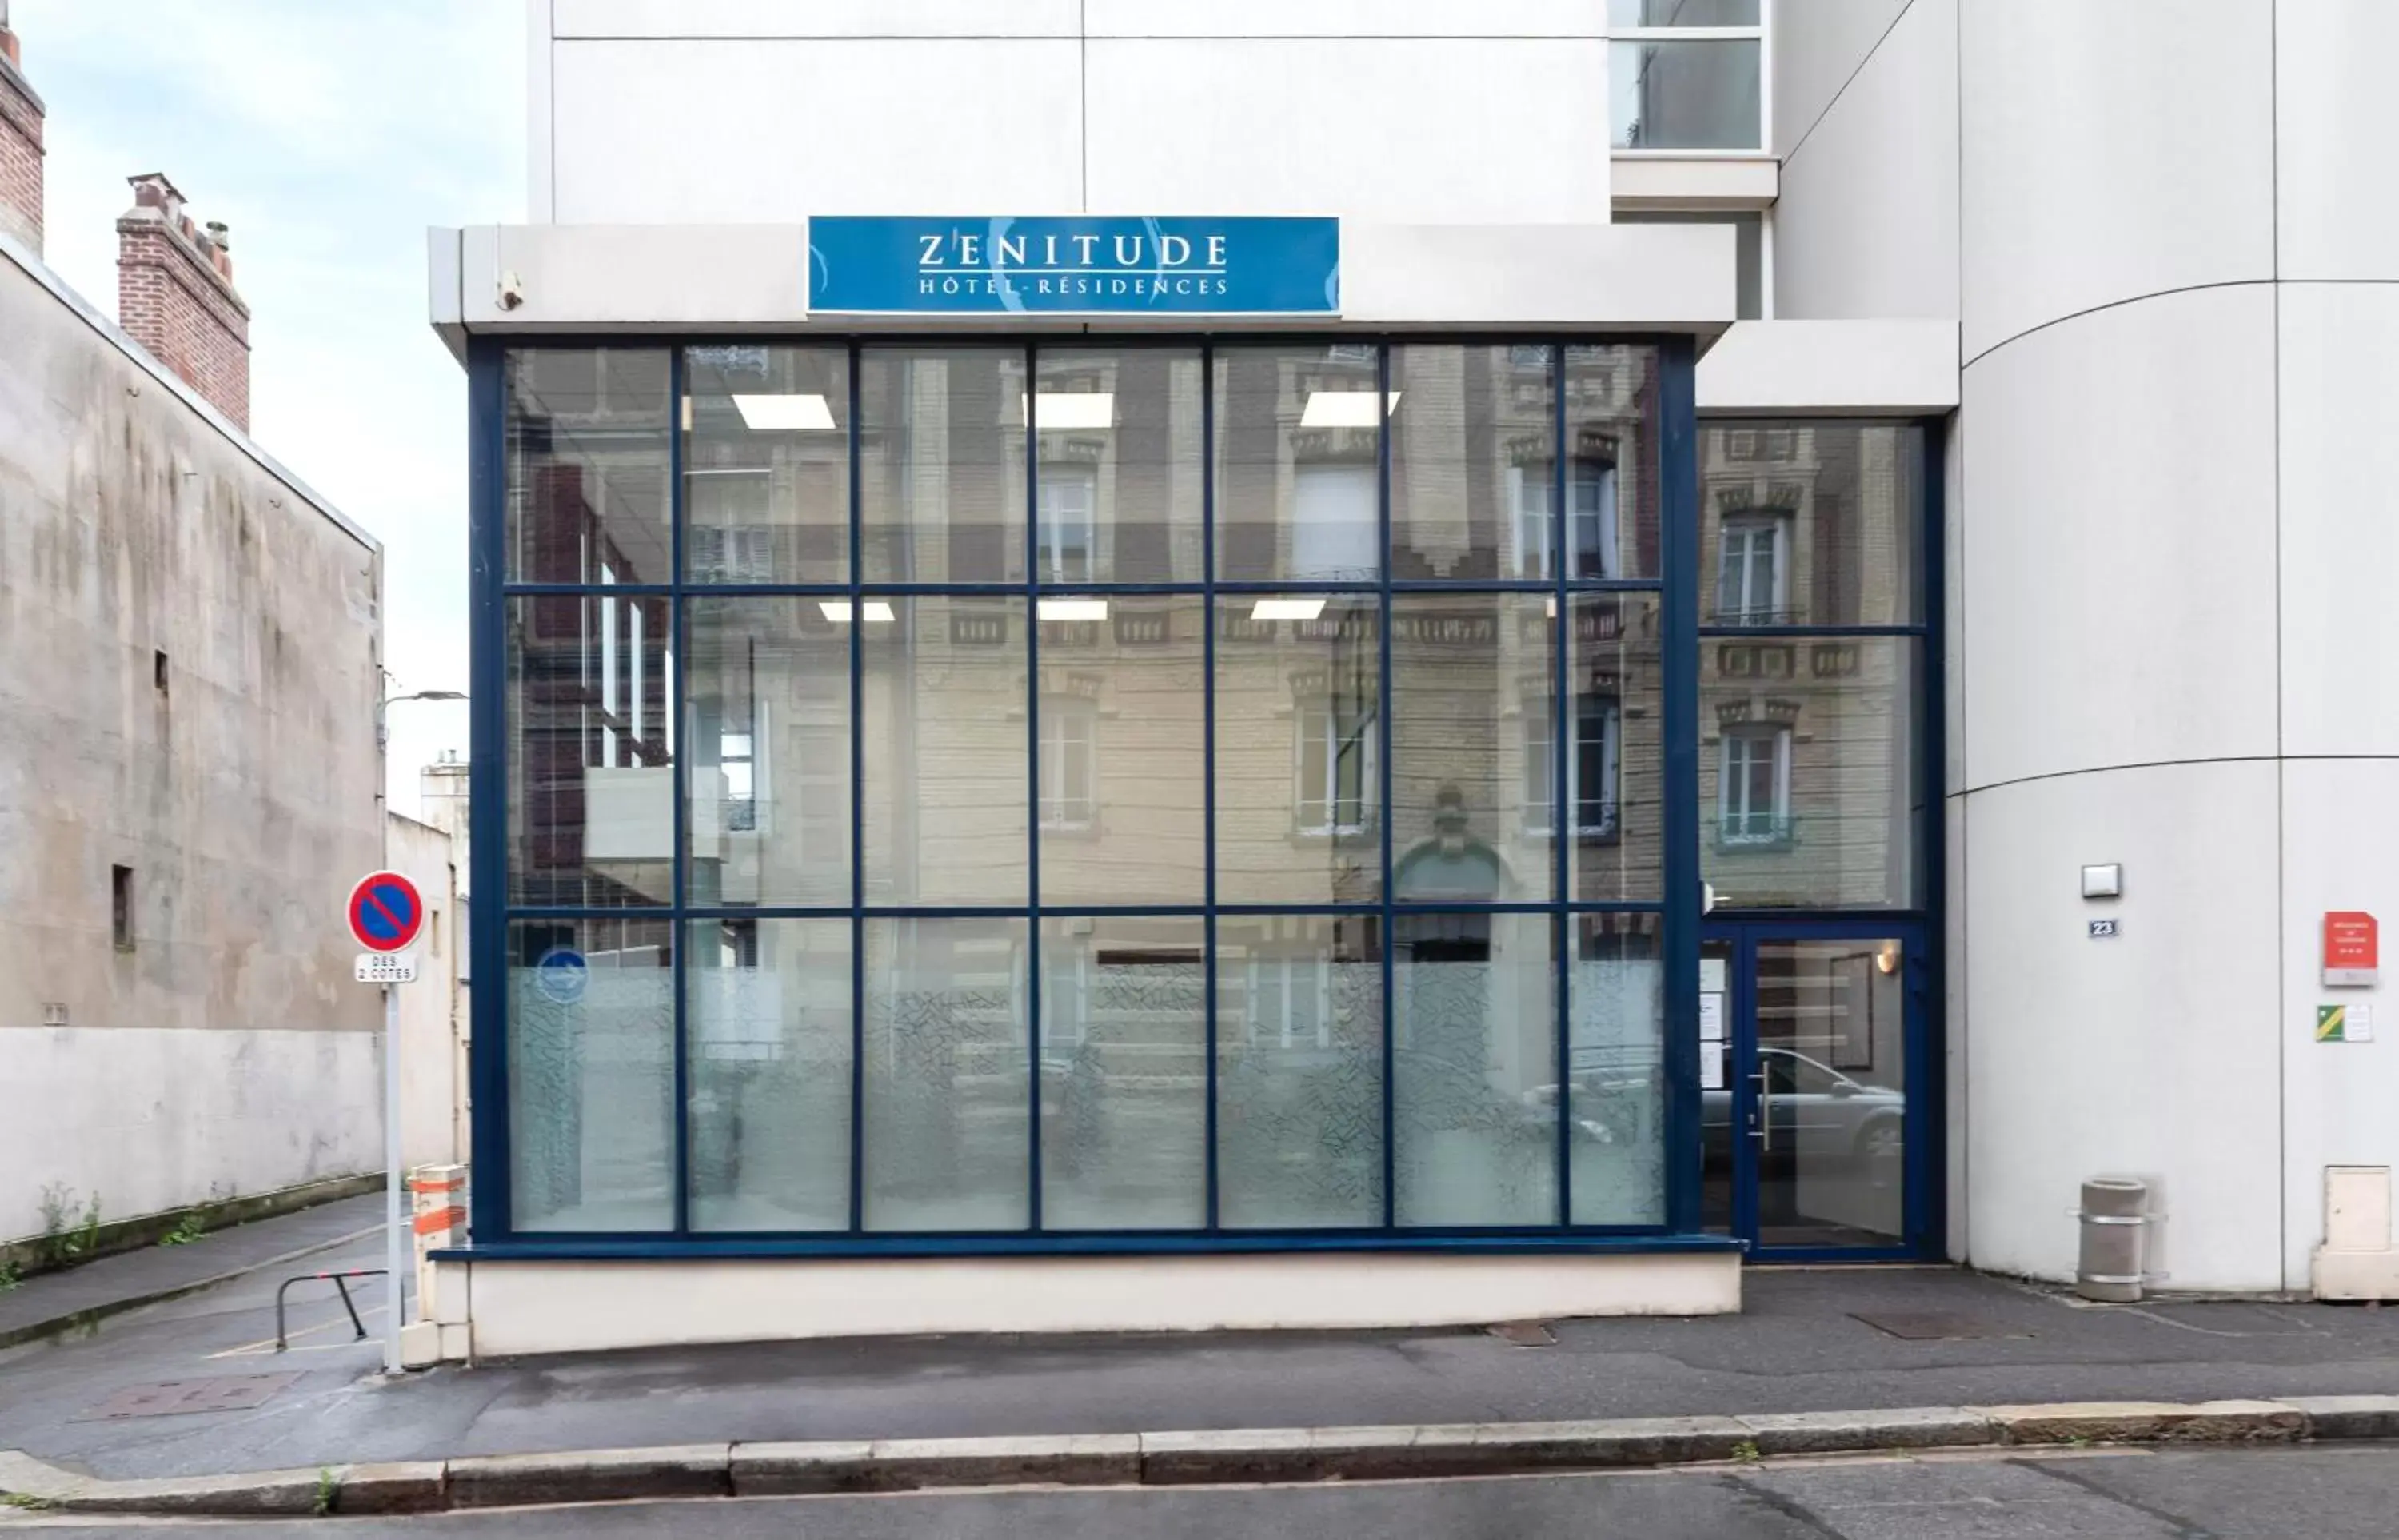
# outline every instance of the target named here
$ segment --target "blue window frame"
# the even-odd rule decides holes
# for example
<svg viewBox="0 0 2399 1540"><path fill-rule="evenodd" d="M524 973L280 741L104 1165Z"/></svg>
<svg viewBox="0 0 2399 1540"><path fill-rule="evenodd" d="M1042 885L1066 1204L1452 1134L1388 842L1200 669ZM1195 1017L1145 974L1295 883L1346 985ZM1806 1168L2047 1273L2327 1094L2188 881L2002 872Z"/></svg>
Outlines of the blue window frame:
<svg viewBox="0 0 2399 1540"><path fill-rule="evenodd" d="M1394 594L1440 591L1548 594L1555 618L1578 593L1620 590L1657 595L1661 682L1654 749L1662 796L1659 902L1572 902L1566 878L1569 838L1551 838L1549 902L1394 898L1391 819L1364 818L1369 841L1380 841L1379 898L1320 903L1219 903L1215 787L1223 729L1212 686L1199 748L1206 767L1206 880L1200 905L1042 906L1042 829L1056 820L1059 782L1037 772L1067 739L1042 728L1045 686L1028 686L1023 712L1026 823L1023 899L997 905L871 903L866 885L864 732L852 732L848 902L733 909L692 902L687 755L669 752L675 798L671 887L651 905L613 906L604 912L483 905L474 916L475 1247L493 1255L946 1254L1259 1249L1721 1245L1700 1234L1696 1020L1700 894L1698 649L1701 636L1693 349L1687 338L1563 344L1558 339L1502 337L1479 344L1515 345L1547 358L1552 450L1519 459L1517 473L1547 476L1545 494L1526 493L1520 484L1493 491L1517 537L1538 551L1575 550L1579 560L1509 567L1541 574L1455 581L1395 578L1392 560L1394 485L1389 416L1366 426L1379 547L1370 572L1344 555L1342 575L1227 578L1218 570L1218 349L1235 345L1323 349L1330 368L1370 369L1378 395L1391 400L1391 348L1477 344L1470 338L1077 339L1087 353L1096 344L1136 351L1145 346L1200 351L1204 560L1199 582L1096 585L1088 580L1091 548L1105 538L1077 467L1078 486L1045 493L1038 395L1021 388L1000 405L1017 408L1023 436L1021 582L891 582L864 580L866 477L861 472L861 354L909 339L808 339L811 348L847 347L847 399L813 403L797 432L821 430L820 413L847 434L847 580L740 585L761 563L692 545L686 561L684 435L671 434L669 582L644 581L605 591L655 597L672 606L668 700L649 703L647 727L683 708L686 601L736 593L803 600L853 632L848 685L851 722L865 720L864 642L855 636L897 599L912 596L1016 600L1031 614L1044 594L1186 594L1204 600L1206 679L1214 679L1225 627L1219 602L1248 595L1308 591L1371 599L1380 635L1379 696L1362 723L1370 739L1355 759L1376 786L1340 787L1344 805L1393 806L1391 614ZM1194 915L1205 922L1205 1223L1198 1229L1053 1230L1042 1223L1043 1118L1066 1116L1037 1031L1016 1033L1025 1087L1025 1223L1001 1230L937 1233L870 1230L863 1210L873 1175L864 1169L867 1053L852 1052L848 1226L846 1232L727 1232L695 1228L690 1212L693 1135L684 947L672 948L672 1223L663 1234L593 1229L579 1234L522 1229L512 1222L508 927L532 920L650 918L679 933L690 922L739 919L847 919L854 1033L866 1030L868 925L877 919L1011 919L1037 944L1046 919L1080 914ZM1404 1229L1393 1222L1393 939L1413 917L1423 924L1476 912L1548 915L1552 930L1554 1063L1566 1067L1570 1003L1566 927L1574 914L1620 912L1656 927L1663 1020L1663 1224L1574 1226L1572 1099L1552 1083L1543 1113L1555 1141L1555 1222ZM1270 915L1354 917L1368 924L1371 953L1380 961L1381 1223L1335 1231L1254 1231L1223 1225L1219 1130L1220 922ZM495 337L471 343L475 878L487 894L508 895L508 606L513 600L598 596L593 587L511 581L502 568L508 548L509 357L519 349ZM1575 836L1605 838L1612 817L1604 804L1632 750L1622 718L1608 714L1597 733L1568 671L1568 627L1550 626L1555 686L1543 709L1546 731L1525 731L1508 750L1552 755L1546 787L1573 789ZM1567 383L1577 368L1619 351L1650 359L1647 450L1605 444L1605 458L1579 450L1570 427L1589 440ZM1020 956L1008 984L1024 1023L1048 1020L1044 978L1061 976ZM1028 622L1023 642L1026 678L1042 682L1044 648L1072 645L1057 627ZM681 401L694 341L659 344ZM526 348L625 347L626 340L543 339ZM751 804L763 796L764 746L740 745L750 754ZM1018 344L1019 379L1037 378L1039 346ZM991 345L1005 338L942 338L939 346ZM1520 788L1543 784L1511 767L1504 776ZM1649 498L1647 528L1633 505Z"/></svg>

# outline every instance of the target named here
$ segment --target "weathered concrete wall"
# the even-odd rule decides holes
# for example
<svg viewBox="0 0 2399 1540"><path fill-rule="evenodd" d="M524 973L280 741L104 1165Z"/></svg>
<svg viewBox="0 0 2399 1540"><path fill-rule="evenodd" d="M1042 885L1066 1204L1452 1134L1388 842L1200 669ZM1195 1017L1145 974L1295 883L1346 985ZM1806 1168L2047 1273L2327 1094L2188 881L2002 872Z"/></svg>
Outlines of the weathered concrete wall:
<svg viewBox="0 0 2399 1540"><path fill-rule="evenodd" d="M353 981L338 913L349 885L383 855L373 713L379 681L379 554L156 374L41 274L22 249L0 243L0 1238L36 1232L45 1186L101 1193L104 1218L379 1167L375 994ZM130 946L113 938L113 866L131 868Z"/></svg>

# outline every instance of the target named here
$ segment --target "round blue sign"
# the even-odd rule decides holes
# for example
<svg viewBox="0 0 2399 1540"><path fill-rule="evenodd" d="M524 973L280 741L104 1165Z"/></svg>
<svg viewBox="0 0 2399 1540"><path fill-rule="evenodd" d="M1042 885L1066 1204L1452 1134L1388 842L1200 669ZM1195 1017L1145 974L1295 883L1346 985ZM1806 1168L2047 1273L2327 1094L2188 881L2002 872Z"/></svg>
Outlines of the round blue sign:
<svg viewBox="0 0 2399 1540"><path fill-rule="evenodd" d="M559 946L549 950L537 961L535 969L535 984L539 993L549 1001L562 1006L574 1006L583 1000L589 982L589 965L583 954L568 947Z"/></svg>

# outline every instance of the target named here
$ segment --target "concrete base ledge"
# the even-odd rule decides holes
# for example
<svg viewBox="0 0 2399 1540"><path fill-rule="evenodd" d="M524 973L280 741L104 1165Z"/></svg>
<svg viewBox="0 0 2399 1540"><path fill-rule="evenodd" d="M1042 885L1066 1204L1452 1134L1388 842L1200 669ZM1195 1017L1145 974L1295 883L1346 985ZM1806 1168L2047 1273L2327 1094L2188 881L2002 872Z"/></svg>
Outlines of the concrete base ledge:
<svg viewBox="0 0 2399 1540"><path fill-rule="evenodd" d="M2090 1442L2241 1443L2294 1441L2308 1435L2308 1415L2297 1406L2266 1401L2233 1400L2188 1404L2144 1402L2063 1403L1965 1409L1987 1417L2012 1444L2045 1445Z"/></svg>
<svg viewBox="0 0 2399 1540"><path fill-rule="evenodd" d="M1506 1424L1174 1431L1136 1434L696 1445L576 1452L147 1480L107 1480L64 1470L16 1452L0 1451L0 1503L36 1510L224 1516L386 1513L565 1503L1024 1486L1118 1486L1395 1479L1644 1467L1791 1456L2003 1446L2037 1449L2077 1444L2232 1444L2399 1438L2399 1396L2344 1396L2272 1401L2114 1402Z"/></svg>
<svg viewBox="0 0 2399 1540"><path fill-rule="evenodd" d="M731 1449L730 1478L734 1493L743 1496L1036 1484L1085 1486L1138 1484L1142 1478L1142 1435L1084 1435L1011 1438L738 1444Z"/></svg>
<svg viewBox="0 0 2399 1540"><path fill-rule="evenodd" d="M713 1444L469 1458L449 1461L447 1468L449 1506L465 1508L631 1499L731 1495L731 1444Z"/></svg>

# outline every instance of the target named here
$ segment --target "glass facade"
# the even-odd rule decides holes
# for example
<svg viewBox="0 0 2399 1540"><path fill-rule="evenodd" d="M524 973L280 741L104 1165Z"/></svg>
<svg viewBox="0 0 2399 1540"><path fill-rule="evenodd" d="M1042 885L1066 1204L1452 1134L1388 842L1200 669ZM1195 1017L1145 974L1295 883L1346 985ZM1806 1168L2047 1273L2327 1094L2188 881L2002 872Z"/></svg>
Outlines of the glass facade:
<svg viewBox="0 0 2399 1540"><path fill-rule="evenodd" d="M1761 152L1766 146L1764 63L1770 55L1763 0L1609 0L1611 147L1617 150L1680 152Z"/></svg>
<svg viewBox="0 0 2399 1540"><path fill-rule="evenodd" d="M1493 342L766 344L494 347L485 668L502 699L492 722L502 969L478 1000L505 1013L481 1062L506 1117L478 1122L479 1151L508 1175L478 1243L517 1236L951 1244L1440 1236L1660 1234L1698 1177L1696 1073L1668 1022L1690 1007L1700 875L1742 905L1882 909L1920 905L1921 443L1904 425L1693 425L1687 347L1531 337Z"/></svg>
<svg viewBox="0 0 2399 1540"><path fill-rule="evenodd" d="M1710 423L1700 438L1701 754L1701 871L1726 908L1834 911L1923 909L1929 903L1919 827L1924 817L1922 705L1928 637L1922 588L1925 433L1917 425L1856 421Z"/></svg>

